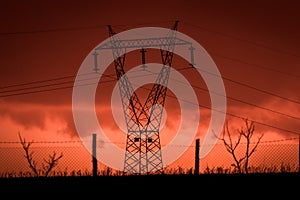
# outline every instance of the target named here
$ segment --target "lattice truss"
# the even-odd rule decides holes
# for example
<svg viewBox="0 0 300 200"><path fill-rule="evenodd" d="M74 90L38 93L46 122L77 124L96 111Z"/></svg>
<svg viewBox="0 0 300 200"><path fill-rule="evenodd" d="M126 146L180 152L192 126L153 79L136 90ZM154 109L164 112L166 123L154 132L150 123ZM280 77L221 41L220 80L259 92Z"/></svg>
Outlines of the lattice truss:
<svg viewBox="0 0 300 200"><path fill-rule="evenodd" d="M177 45L190 45L191 55L191 64L193 67L193 51L192 44L189 42L176 37L178 21L176 21L167 37L148 38L121 40L117 38L115 33L109 24L108 28L110 39L108 42L102 44L95 48L94 57L95 71L98 71L97 61L98 51L103 50L111 50L114 58L114 65L119 87L127 129L126 149L125 153L124 168L124 173L136 173L140 174L145 173L158 173L162 171L163 167L160 139L159 133L161 122L163 109L165 101L170 70L172 63L174 48ZM145 66L145 48L159 47L162 63L162 67L144 104L141 103L128 78L124 69L126 53L126 49L135 48L141 49L143 66Z"/></svg>

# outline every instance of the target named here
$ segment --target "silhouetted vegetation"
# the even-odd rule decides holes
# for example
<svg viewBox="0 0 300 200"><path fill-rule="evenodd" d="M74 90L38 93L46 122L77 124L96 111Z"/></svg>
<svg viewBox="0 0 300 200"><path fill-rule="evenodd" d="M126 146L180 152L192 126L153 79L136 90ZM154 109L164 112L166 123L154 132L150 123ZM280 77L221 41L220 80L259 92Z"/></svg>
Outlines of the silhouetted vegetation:
<svg viewBox="0 0 300 200"><path fill-rule="evenodd" d="M249 159L253 154L258 146L263 135L258 135L258 139L252 143L252 138L255 128L253 123L245 119L245 127L237 128L237 133L233 135L227 123L224 129L223 135L219 138L225 146L227 151L231 154L235 163L218 166L207 165L206 167L200 162L201 169L198 174L252 174L256 173L260 174L265 173L292 173L299 172L299 167L297 163L291 162L292 164L283 162L275 165L266 164L258 165L250 165ZM33 141L29 142L19 134L20 143L24 152L24 156L28 164L28 170L20 167L20 171L13 171L15 170L0 173L0 178L29 177L86 177L93 176L92 169L82 167L81 169L72 168L73 164L65 163L62 165L66 168L56 167L63 155L62 154L58 155L55 151L51 154L50 152L48 159L44 159L38 164L34 157L34 153L32 150ZM190 168L181 166L173 167L166 166L162 171L161 175L194 175L194 171L193 167ZM107 166L102 167L97 170L97 176L122 176L133 175L131 174L127 174L121 171L116 170ZM241 145L242 138L246 140L245 145ZM236 150L239 145L241 149L237 152ZM157 175L153 172L146 175ZM145 175L143 174L135 174L138 175Z"/></svg>
<svg viewBox="0 0 300 200"><path fill-rule="evenodd" d="M296 165L292 165L281 163L281 166L248 166L248 174L270 174L274 173L278 174L283 173L297 173L299 167ZM85 176L87 177L92 176L92 171L87 169L83 170L70 170L70 172L67 168L63 170L52 170L51 173L48 173L48 177L81 177ZM234 168L234 167L217 166L213 167L206 166L204 170L199 174L238 174ZM180 166L174 168L165 168L160 175L194 175L192 167L187 169ZM0 178L5 178L28 177L36 177L35 173L31 171L25 171L27 172L21 171L17 172L13 171L14 172L8 172L0 174ZM98 171L97 176L127 176L130 174L126 174L121 171L113 169L109 167L106 167ZM156 173L148 174L151 175L157 175Z"/></svg>
<svg viewBox="0 0 300 200"><path fill-rule="evenodd" d="M252 137L255 130L255 127L253 122L248 120L249 119L243 119L244 123L245 123L245 127L241 127L241 128L237 130L237 140L233 141L232 134L230 130L229 129L228 122L226 122L224 130L221 137L219 138L223 143L226 148L227 151L231 154L233 158L235 163L231 164L234 168L234 172L239 173L246 173L246 175L249 171L249 160L251 156L252 156L259 144L263 136L263 134L262 134L258 137L256 142L251 146L252 141ZM246 143L246 146L244 154L242 156L238 157L237 152L236 150L241 143L242 139L244 139Z"/></svg>
<svg viewBox="0 0 300 200"><path fill-rule="evenodd" d="M33 159L33 154L34 152L30 150L30 148L33 142L27 142L25 138L22 138L21 134L19 132L19 139L25 153L24 157L25 157L29 165L29 167L32 171L34 176L48 176L55 166L57 166L59 159L61 159L63 155L62 156L62 152L59 156L55 151L52 155L49 155L49 157L50 158L42 160L45 161L40 165L42 165L40 170L38 167L38 163Z"/></svg>

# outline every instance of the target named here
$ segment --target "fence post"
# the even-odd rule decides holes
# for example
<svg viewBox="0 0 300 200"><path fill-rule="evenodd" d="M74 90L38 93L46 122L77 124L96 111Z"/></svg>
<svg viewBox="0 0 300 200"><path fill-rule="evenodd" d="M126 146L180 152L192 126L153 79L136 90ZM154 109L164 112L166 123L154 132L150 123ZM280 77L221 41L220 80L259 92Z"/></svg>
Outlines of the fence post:
<svg viewBox="0 0 300 200"><path fill-rule="evenodd" d="M200 143L200 139L196 139L195 154L195 167L194 174L197 175L199 174L199 170L200 162L199 164L200 160L199 153Z"/></svg>
<svg viewBox="0 0 300 200"><path fill-rule="evenodd" d="M96 134L93 134L92 137L92 159L93 167L92 172L93 176L97 176L97 170L98 172L97 167L96 147L97 145Z"/></svg>

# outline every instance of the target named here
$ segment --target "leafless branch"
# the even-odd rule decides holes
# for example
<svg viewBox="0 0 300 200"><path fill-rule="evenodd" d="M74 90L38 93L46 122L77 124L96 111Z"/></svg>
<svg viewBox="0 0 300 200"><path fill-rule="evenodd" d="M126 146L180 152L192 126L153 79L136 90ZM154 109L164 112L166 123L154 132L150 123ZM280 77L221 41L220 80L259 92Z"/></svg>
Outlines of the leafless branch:
<svg viewBox="0 0 300 200"><path fill-rule="evenodd" d="M19 135L19 139L22 146L25 152L25 157L29 165L30 169L34 172L35 176L39 176L39 171L37 166L37 162L33 160L33 152L30 152L30 147L33 142L34 141L28 142L24 139L26 138L22 138L20 132ZM49 158L46 160L47 159L43 159L44 163L42 163L42 167L43 171L42 173L44 176L48 176L52 170L58 163L58 162L63 156L63 154L57 155L56 151L55 153L54 151L52 155L49 155Z"/></svg>
<svg viewBox="0 0 300 200"><path fill-rule="evenodd" d="M48 160L44 159L44 162L47 164L42 163L44 164L42 166L45 173L45 176L48 176L51 170L58 164L58 160L62 158L63 154L61 153L58 157L56 153L57 152L53 152L53 153L51 156L50 154Z"/></svg>
<svg viewBox="0 0 300 200"><path fill-rule="evenodd" d="M29 149L31 145L33 142L34 141L28 142L27 143L24 137L24 140L21 136L20 132L18 133L20 141L20 142L25 152L24 158L25 157L28 163L30 168L34 173L37 177L39 175L37 167L37 162L33 160L33 152L30 152Z"/></svg>
<svg viewBox="0 0 300 200"><path fill-rule="evenodd" d="M237 140L233 143L232 136L232 135L229 129L228 122L225 123L225 126L223 132L222 137L219 138L223 143L226 149L232 156L235 162L233 165L238 171L240 174L242 171L242 165L244 168L245 173L248 173L248 167L249 159L251 156L255 151L263 136L263 134L261 135L260 136L255 144L251 150L250 146L253 134L255 130L255 127L253 122L248 120L249 119L243 119L245 126L240 129L237 130L238 134L237 136ZM237 158L236 151L237 148L240 144L242 137L245 138L246 142L246 147L244 156Z"/></svg>

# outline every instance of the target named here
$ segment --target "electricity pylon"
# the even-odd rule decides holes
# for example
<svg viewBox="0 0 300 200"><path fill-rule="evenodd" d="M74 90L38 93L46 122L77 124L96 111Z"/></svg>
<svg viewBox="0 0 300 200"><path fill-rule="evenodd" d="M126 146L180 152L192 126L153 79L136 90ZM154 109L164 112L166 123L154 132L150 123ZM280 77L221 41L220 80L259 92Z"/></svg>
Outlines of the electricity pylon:
<svg viewBox="0 0 300 200"><path fill-rule="evenodd" d="M126 173L142 174L147 173L162 173L163 167L160 138L159 132L161 123L163 108L165 101L169 76L172 63L173 53L175 45L179 45L192 44L186 41L177 39L176 36L178 21L176 21L168 35L164 37L137 39L123 40L118 39L111 25L108 25L108 29L110 38L109 42L104 43L96 48L94 53L95 67L95 71L98 71L97 60L98 50L104 50L111 49L113 54L115 71L117 77L119 90L122 101L122 103L127 129L126 149L125 153L124 168L123 172ZM145 48L153 47L154 46L166 47L164 49L160 48L160 53L162 61L162 67L152 88L143 106L125 73L124 67L126 54L125 50L131 48L141 48L143 67L145 67Z"/></svg>

